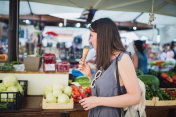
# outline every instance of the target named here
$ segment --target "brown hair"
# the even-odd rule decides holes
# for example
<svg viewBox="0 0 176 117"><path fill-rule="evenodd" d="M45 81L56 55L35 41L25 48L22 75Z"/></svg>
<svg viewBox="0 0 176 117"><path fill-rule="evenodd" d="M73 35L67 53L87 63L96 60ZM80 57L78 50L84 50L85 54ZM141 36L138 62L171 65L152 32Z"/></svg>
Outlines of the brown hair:
<svg viewBox="0 0 176 117"><path fill-rule="evenodd" d="M103 69L107 69L108 68L110 64L110 60L112 55L114 51L125 51L125 48L124 48L122 43L120 37L117 26L116 25L111 19L107 18L101 18L91 23L90 28L90 30L97 33L97 43L96 58L95 62L97 66L97 69L100 69L101 66Z"/></svg>

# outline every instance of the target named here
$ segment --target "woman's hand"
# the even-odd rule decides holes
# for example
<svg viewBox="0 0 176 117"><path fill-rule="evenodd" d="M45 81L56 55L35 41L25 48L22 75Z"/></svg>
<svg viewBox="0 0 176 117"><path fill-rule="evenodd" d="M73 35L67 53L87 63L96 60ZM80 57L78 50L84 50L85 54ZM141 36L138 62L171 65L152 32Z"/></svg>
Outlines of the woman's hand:
<svg viewBox="0 0 176 117"><path fill-rule="evenodd" d="M89 65L84 61L81 60L79 65L78 70L81 72L90 79L92 75L91 69Z"/></svg>
<svg viewBox="0 0 176 117"><path fill-rule="evenodd" d="M98 102L97 98L99 97L92 96L90 97L88 97L81 100L80 100L79 104L80 102L81 104L85 111L86 110L90 110L90 109L95 107L98 106Z"/></svg>

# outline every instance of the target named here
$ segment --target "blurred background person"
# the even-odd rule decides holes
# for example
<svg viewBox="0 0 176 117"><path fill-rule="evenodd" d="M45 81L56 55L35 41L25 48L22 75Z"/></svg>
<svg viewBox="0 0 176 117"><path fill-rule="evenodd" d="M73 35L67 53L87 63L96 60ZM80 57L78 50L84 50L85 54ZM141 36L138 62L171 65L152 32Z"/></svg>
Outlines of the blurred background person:
<svg viewBox="0 0 176 117"><path fill-rule="evenodd" d="M160 60L166 61L165 60L167 59L166 46L167 45L163 45L162 50L159 56Z"/></svg>
<svg viewBox="0 0 176 117"><path fill-rule="evenodd" d="M137 69L141 70L144 74L147 74L148 72L148 56L146 51L145 50L144 46L144 42L140 40L136 40L135 42L134 40L134 44L135 54L138 56L134 57L134 65L136 65Z"/></svg>
<svg viewBox="0 0 176 117"><path fill-rule="evenodd" d="M175 43L176 42L172 41L170 47L171 49L174 53L174 59L176 59L176 50Z"/></svg>
<svg viewBox="0 0 176 117"><path fill-rule="evenodd" d="M135 54L134 43L132 41L127 48L127 51L130 52L131 56L132 57L135 69L138 69L138 65L137 62L138 64L137 60L138 60L136 53Z"/></svg>
<svg viewBox="0 0 176 117"><path fill-rule="evenodd" d="M167 59L174 59L174 52L171 47L172 46L168 46L167 55Z"/></svg>

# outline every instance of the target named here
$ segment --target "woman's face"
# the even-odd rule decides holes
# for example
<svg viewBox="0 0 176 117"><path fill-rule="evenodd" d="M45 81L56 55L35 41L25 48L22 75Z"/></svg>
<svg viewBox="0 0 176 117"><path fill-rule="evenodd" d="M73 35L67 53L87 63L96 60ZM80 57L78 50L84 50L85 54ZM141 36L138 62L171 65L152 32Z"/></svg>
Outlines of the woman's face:
<svg viewBox="0 0 176 117"><path fill-rule="evenodd" d="M93 46L96 51L97 47L97 33L95 32L90 31L90 38L89 42L92 43Z"/></svg>

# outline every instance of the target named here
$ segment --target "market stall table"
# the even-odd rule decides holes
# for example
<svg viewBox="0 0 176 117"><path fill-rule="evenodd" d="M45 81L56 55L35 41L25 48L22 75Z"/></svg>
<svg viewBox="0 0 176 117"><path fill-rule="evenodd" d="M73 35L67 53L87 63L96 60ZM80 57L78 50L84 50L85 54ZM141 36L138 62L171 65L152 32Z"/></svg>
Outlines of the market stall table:
<svg viewBox="0 0 176 117"><path fill-rule="evenodd" d="M22 108L16 111L4 111L0 112L0 117L87 117L88 113L88 111L84 111L80 104L79 103L75 103L73 109L49 109L51 110L42 109L42 96L30 96L26 97L22 106ZM174 106L147 106L146 109L147 117L175 117L176 113L176 105Z"/></svg>
<svg viewBox="0 0 176 117"><path fill-rule="evenodd" d="M27 117L31 116L36 117L34 116L39 117L50 117L54 116L61 117L69 117L71 112L83 111L83 109L80 105L79 103L74 104L74 108L72 109L42 109L42 100L43 96L30 96L26 97L23 104L21 109L14 111L1 111L0 113L0 117L19 117L26 116L24 117L28 116Z"/></svg>

